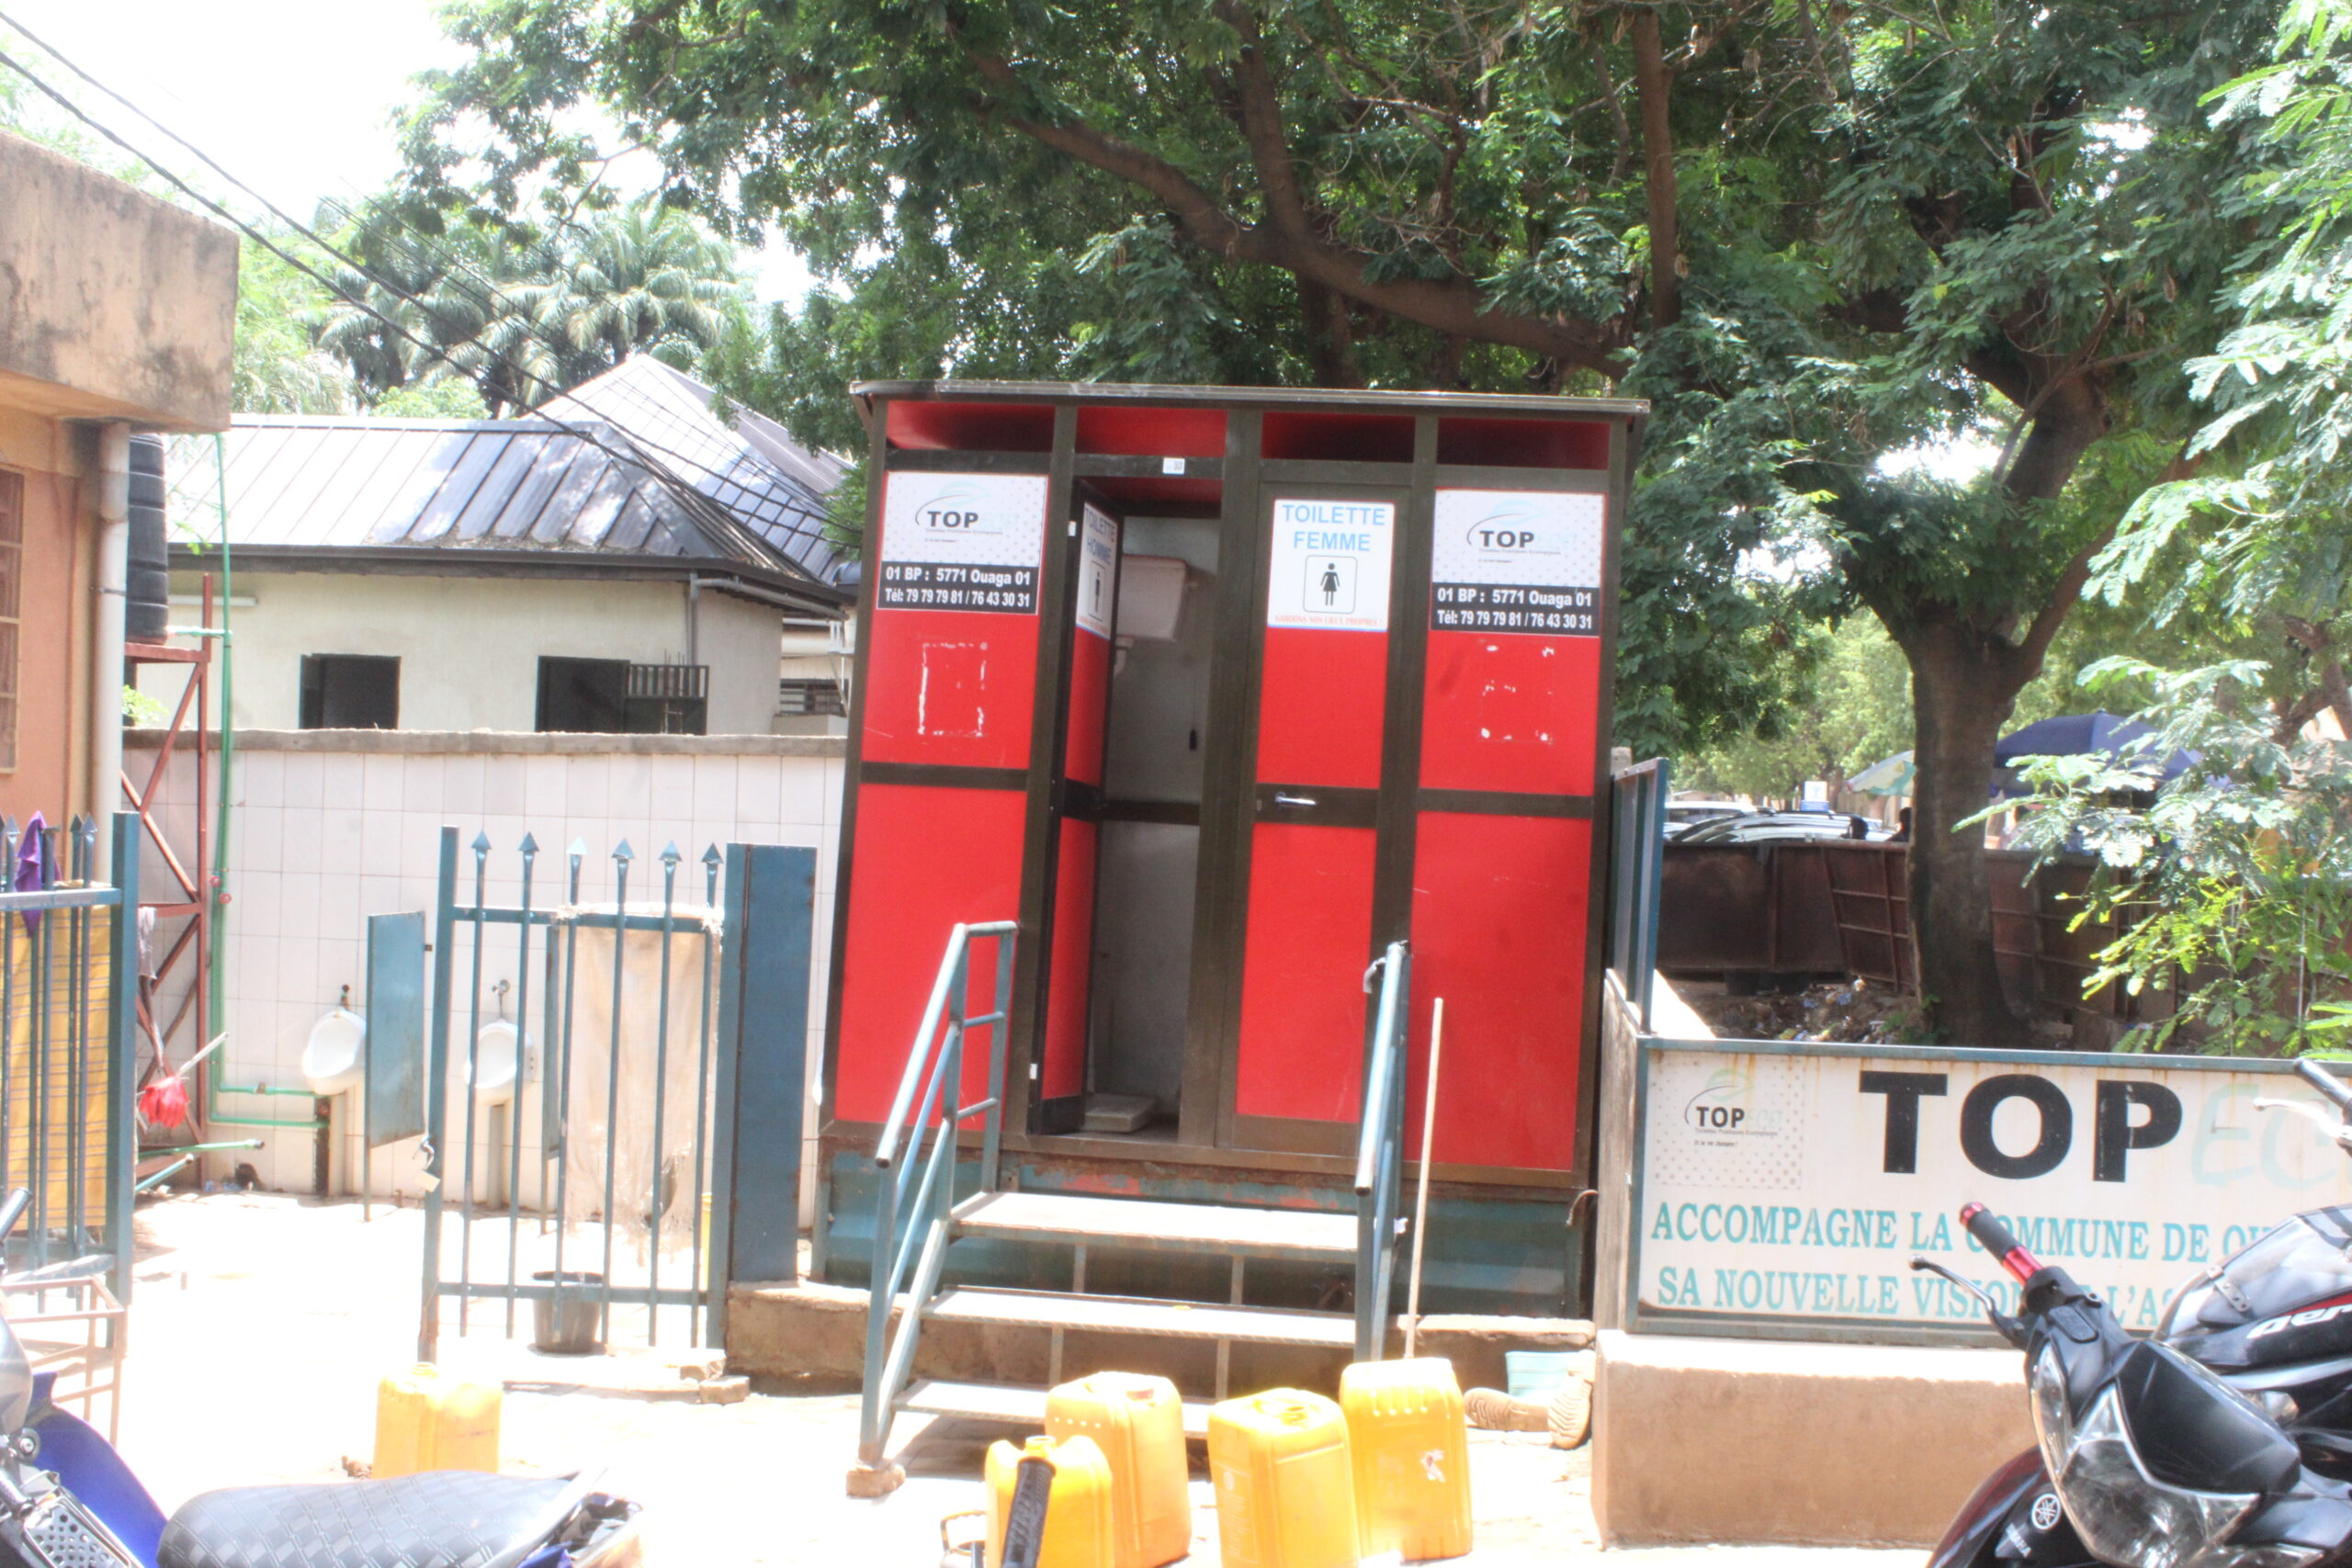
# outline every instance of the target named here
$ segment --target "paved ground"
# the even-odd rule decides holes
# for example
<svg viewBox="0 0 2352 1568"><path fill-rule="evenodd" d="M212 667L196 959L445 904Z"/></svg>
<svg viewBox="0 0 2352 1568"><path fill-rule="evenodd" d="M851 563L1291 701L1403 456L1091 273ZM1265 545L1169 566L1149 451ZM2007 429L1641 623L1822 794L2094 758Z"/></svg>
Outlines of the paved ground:
<svg viewBox="0 0 2352 1568"><path fill-rule="evenodd" d="M382 1209L364 1226L356 1202L316 1203L277 1194L166 1197L142 1205L122 1446L166 1510L210 1486L334 1478L370 1451L376 1380L414 1359L421 1228L418 1212ZM474 1368L506 1381L504 1450L509 1470L546 1472L604 1466L608 1484L650 1509L657 1565L775 1564L850 1561L909 1568L938 1562L941 1517L981 1506L980 1457L995 1431L961 1423L937 1424L908 1446L909 1483L889 1499L860 1503L843 1495L842 1474L855 1444L856 1394L846 1388L773 1386L733 1406L702 1405L674 1374L674 1349L584 1359L541 1357L503 1339L503 1310L492 1307L469 1338L445 1340L444 1364ZM1586 1450L1557 1452L1537 1438L1473 1433L1478 1563L1557 1562L1596 1558ZM1609 1553L1611 1568L1917 1568L1923 1553L1696 1548ZM1215 1513L1204 1480L1194 1480L1197 1544L1214 1562ZM683 1339L684 1322L665 1326L665 1338Z"/></svg>

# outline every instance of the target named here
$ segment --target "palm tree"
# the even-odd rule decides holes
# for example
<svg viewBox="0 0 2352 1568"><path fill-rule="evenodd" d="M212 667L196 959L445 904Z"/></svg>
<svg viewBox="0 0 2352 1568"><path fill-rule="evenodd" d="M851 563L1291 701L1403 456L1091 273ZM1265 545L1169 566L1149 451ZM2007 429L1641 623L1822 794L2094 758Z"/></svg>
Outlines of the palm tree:
<svg viewBox="0 0 2352 1568"><path fill-rule="evenodd" d="M732 247L682 211L648 201L615 211L576 232L561 248L562 263L551 279L528 290L538 337L560 343L567 350L559 372L567 389L613 367L636 352L652 353L683 367L718 342L742 288Z"/></svg>
<svg viewBox="0 0 2352 1568"><path fill-rule="evenodd" d="M321 345L346 360L363 387L378 396L393 389L458 374L478 384L493 415L539 405L643 351L684 367L718 341L742 287L732 248L680 210L647 201L597 215L552 240L521 236L471 224L424 241L389 217L364 227L356 247L368 269L338 268L337 286L345 298L311 321Z"/></svg>

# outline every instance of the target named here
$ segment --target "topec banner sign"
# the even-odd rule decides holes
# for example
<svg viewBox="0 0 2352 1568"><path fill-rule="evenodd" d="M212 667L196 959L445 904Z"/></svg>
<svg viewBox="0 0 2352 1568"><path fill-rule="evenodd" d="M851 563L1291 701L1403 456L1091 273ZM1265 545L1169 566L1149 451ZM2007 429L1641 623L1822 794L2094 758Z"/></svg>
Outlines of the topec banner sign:
<svg viewBox="0 0 2352 1568"><path fill-rule="evenodd" d="M2352 1162L2300 1114L2255 1109L2257 1098L2321 1103L2281 1063L2203 1058L1645 1039L1640 1043L1627 1321L1634 1328L1905 1339L1981 1325L1976 1310L1957 1289L1906 1267L1915 1253L1936 1258L2014 1305L2014 1286L1953 1219L1962 1202L1980 1200L2006 1218L2030 1250L2104 1293L2127 1328L2150 1330L2179 1285L2300 1211L2352 1202Z"/></svg>

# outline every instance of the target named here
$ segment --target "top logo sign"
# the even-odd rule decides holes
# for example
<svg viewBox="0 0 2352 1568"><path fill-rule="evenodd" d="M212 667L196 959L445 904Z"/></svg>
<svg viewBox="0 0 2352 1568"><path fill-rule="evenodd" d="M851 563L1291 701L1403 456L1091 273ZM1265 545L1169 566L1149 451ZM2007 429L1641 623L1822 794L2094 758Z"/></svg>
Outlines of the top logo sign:
<svg viewBox="0 0 2352 1568"><path fill-rule="evenodd" d="M1604 498L1592 493L1442 490L1437 493L1432 555L1431 628L1562 635L1598 635L1603 566Z"/></svg>
<svg viewBox="0 0 2352 1568"><path fill-rule="evenodd" d="M882 545L877 570L876 602L881 608L1035 614L1043 544L1046 482L1044 476L893 473L886 480Z"/></svg>

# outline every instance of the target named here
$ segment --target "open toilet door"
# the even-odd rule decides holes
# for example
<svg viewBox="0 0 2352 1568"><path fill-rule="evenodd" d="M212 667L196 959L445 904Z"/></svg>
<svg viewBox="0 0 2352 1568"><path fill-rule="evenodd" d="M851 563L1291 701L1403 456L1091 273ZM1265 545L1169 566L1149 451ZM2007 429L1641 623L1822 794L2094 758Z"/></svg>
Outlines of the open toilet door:
<svg viewBox="0 0 2352 1568"><path fill-rule="evenodd" d="M1044 962L1037 1053L1033 1063L1029 1131L1043 1134L1075 1132L1083 1122L1091 1024L1098 856L1120 555L1120 522L1100 506L1083 501L1061 531L1070 564L1062 577L1069 601L1058 618L1064 643L1055 716L1058 739L1048 781Z"/></svg>

